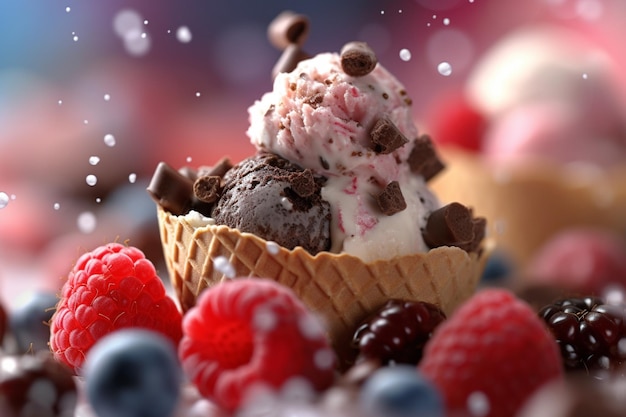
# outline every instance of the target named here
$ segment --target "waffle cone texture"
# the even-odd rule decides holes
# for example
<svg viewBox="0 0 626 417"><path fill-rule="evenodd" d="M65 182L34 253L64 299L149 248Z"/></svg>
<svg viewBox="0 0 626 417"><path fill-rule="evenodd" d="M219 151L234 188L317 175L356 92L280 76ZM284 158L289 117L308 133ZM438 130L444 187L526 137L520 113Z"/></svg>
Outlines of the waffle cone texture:
<svg viewBox="0 0 626 417"><path fill-rule="evenodd" d="M291 288L304 303L324 321L331 341L340 357L345 357L356 326L391 298L424 301L438 305L448 315L474 292L482 272L486 255L470 254L456 247L444 247L433 249L428 252L367 263L352 255L322 252L314 256L299 247L292 250L271 244L255 235L241 232L223 225L195 227L182 216L175 216L158 206L158 218L163 249L169 276L183 311L190 309L201 291L226 279L249 276L272 279ZM216 266L214 260L220 257L227 259L234 270L227 274Z"/></svg>

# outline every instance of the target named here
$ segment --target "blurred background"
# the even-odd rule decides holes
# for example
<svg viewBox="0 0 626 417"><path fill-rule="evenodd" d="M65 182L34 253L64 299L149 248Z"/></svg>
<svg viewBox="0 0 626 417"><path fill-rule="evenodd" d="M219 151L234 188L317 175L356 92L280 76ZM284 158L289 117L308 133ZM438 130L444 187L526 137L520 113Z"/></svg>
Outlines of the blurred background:
<svg viewBox="0 0 626 417"><path fill-rule="evenodd" d="M212 164L226 154L236 161L254 152L245 135L248 105L271 87L270 70L281 53L267 42L266 25L286 8L309 16L312 28L304 47L307 52L339 51L350 40L366 40L376 51L380 62L404 83L413 100L417 127L445 143L448 138L444 125L482 137L484 126L499 117L503 109L516 103L550 90L549 103L559 99L589 103L599 112L604 136L618 136L622 142L626 85L625 0L391 0L298 2L294 1L109 0L95 3L75 0L1 0L0 7L0 281L3 298L10 299L9 288L35 281L42 286L56 289L79 254L111 240L126 241L143 249L156 262L160 256L154 206L144 190L157 163L164 160L173 166ZM575 72L576 83L589 80L587 89L554 88L555 82L512 85L510 75L532 75L551 59ZM573 131L579 131L580 123L596 126L577 115ZM540 49L556 39L554 50Z"/></svg>

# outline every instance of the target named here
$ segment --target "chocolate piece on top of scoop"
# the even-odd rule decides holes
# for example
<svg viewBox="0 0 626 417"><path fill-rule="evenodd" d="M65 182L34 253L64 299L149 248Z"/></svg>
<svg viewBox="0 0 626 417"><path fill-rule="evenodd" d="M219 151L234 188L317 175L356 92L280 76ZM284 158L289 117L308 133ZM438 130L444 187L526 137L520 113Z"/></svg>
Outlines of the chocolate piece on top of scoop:
<svg viewBox="0 0 626 417"><path fill-rule="evenodd" d="M196 180L193 185L193 191L196 198L201 201L207 203L213 203L217 201L221 193L221 177L214 175L203 175Z"/></svg>
<svg viewBox="0 0 626 417"><path fill-rule="evenodd" d="M304 198L309 197L315 193L318 187L315 181L312 171L309 169L305 169L305 170L295 175L291 178L291 189L299 196Z"/></svg>
<svg viewBox="0 0 626 417"><path fill-rule="evenodd" d="M445 166L436 153L433 143L428 135L423 135L414 140L414 146L407 161L408 162L412 172L423 176L427 182L445 168Z"/></svg>
<svg viewBox="0 0 626 417"><path fill-rule="evenodd" d="M384 115L376 122L370 132L370 136L372 144L372 148L376 153L383 154L388 154L410 142L389 118L388 116Z"/></svg>
<svg viewBox="0 0 626 417"><path fill-rule="evenodd" d="M390 216L406 209L407 205L399 185L398 181L392 181L377 195L374 197L380 209L385 215Z"/></svg>
<svg viewBox="0 0 626 417"><path fill-rule="evenodd" d="M233 165L229 158L225 157L221 159L215 164L211 167L205 172L202 173L205 175L212 176L216 176L223 177L229 169L230 170L233 166Z"/></svg>
<svg viewBox="0 0 626 417"><path fill-rule="evenodd" d="M355 42L348 42L341 50L341 64L342 68L347 75L358 77L364 76L373 71L378 62L375 52L364 42Z"/></svg>
<svg viewBox="0 0 626 417"><path fill-rule="evenodd" d="M426 226L422 233L425 243L432 248L443 246L456 246L466 250L473 249L477 249L484 235L485 220L481 218L474 218L471 210L462 204L454 202L432 212L428 218Z"/></svg>
<svg viewBox="0 0 626 417"><path fill-rule="evenodd" d="M279 73L284 72L290 72L295 69L298 63L303 60L310 58L311 56L300 48L300 46L296 44L289 44L285 49L277 62L274 66L272 70L272 78L274 79Z"/></svg>
<svg viewBox="0 0 626 417"><path fill-rule="evenodd" d="M269 24L267 33L270 43L279 50L285 50L290 44L302 45L308 36L309 30L309 21L306 16L289 11L283 11Z"/></svg>
<svg viewBox="0 0 626 417"><path fill-rule="evenodd" d="M157 167L149 185L146 190L156 202L164 209L175 215L185 214L191 205L193 196L193 181L163 162L160 162Z"/></svg>

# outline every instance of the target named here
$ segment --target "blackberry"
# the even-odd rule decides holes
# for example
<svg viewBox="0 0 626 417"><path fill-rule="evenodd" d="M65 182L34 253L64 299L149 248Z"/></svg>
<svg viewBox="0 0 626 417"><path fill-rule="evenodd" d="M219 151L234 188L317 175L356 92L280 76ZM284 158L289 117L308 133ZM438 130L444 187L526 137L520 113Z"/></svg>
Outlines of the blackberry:
<svg viewBox="0 0 626 417"><path fill-rule="evenodd" d="M603 372L609 371L623 373L623 366L626 361L626 306L622 305L605 304L601 298L589 297L563 299L544 307L539 311L539 315L547 324L559 345L564 365L566 370L582 370L595 377L602 378Z"/></svg>
<svg viewBox="0 0 626 417"><path fill-rule="evenodd" d="M353 346L358 349L357 362L368 359L375 359L386 365L391 363L416 364L421 360L423 347L430 337L435 328L446 319L445 315L436 305L425 302L416 302L391 299L372 316L358 327L353 337Z"/></svg>

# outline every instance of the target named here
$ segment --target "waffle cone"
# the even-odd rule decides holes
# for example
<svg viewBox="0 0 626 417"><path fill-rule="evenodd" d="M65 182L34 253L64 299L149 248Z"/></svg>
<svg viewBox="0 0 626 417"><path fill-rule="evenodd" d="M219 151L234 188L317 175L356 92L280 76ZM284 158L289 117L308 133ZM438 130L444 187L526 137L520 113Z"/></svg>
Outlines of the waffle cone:
<svg viewBox="0 0 626 417"><path fill-rule="evenodd" d="M449 167L428 184L443 202L462 201L490 220L488 234L496 246L506 250L520 266L526 265L538 248L557 232L568 228L580 226L606 228L626 235L626 167L622 167L603 170L582 165L563 166L541 161L528 162L503 168L488 167L480 158L465 152L449 149L440 152Z"/></svg>
<svg viewBox="0 0 626 417"><path fill-rule="evenodd" d="M393 259L366 263L351 255L322 252L314 256L299 247L291 250L274 245L272 251L268 246L268 242L252 234L240 232L223 225L213 225L196 228L182 216L175 216L158 207L158 218L165 259L171 281L183 310L191 308L202 290L230 277L253 276L272 279L291 288L304 303L324 321L331 340L340 357L345 358L350 354L350 339L357 325L391 298L425 301L436 304L448 314L473 293L479 280L485 256L470 254L456 247L443 247L431 250L427 253L398 257ZM214 260L224 256L235 270L226 275L215 267Z"/></svg>

